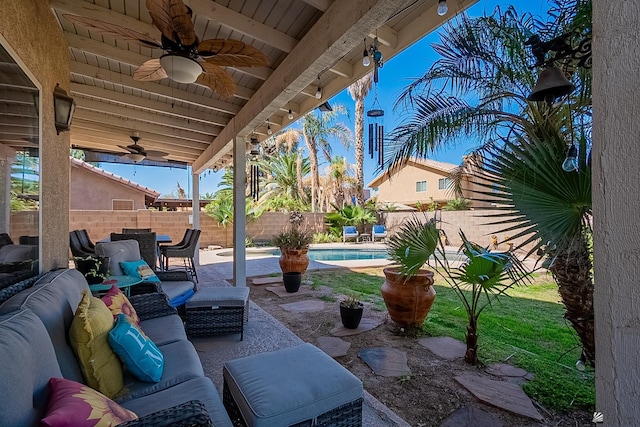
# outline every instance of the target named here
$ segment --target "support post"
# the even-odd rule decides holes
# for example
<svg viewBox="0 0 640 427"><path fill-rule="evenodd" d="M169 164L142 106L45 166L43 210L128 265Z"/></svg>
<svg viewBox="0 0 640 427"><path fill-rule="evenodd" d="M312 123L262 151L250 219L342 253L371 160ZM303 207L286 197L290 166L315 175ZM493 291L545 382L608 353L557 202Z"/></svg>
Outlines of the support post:
<svg viewBox="0 0 640 427"><path fill-rule="evenodd" d="M233 230L233 276L235 287L242 287L246 286L246 249L245 245L246 231L246 198L245 194L246 180L246 144L243 137L235 137L233 152L233 191L234 207Z"/></svg>
<svg viewBox="0 0 640 427"><path fill-rule="evenodd" d="M200 229L200 215L199 192L199 173L193 173L192 176L192 229ZM196 249L194 255L194 262L197 267L199 264L199 253L200 245L199 240L196 244Z"/></svg>

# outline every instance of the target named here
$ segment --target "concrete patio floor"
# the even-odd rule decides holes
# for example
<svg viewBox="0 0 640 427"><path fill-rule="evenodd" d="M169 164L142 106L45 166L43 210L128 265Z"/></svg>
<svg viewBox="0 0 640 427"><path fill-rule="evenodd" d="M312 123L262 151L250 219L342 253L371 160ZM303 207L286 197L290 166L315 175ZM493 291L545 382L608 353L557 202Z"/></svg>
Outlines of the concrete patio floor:
<svg viewBox="0 0 640 427"><path fill-rule="evenodd" d="M222 392L222 368L225 361L300 344L302 340L252 301L250 307L249 320L244 329L244 340L240 341L237 334L218 337L198 338L192 340L202 362L207 376L212 379L218 390ZM233 263L231 257L220 256L216 253L229 252L230 248L221 250L201 250L199 264L197 268L200 288L221 286L231 286L230 282L233 276ZM409 425L391 410L365 391L365 398L363 406L363 426L382 427L408 427ZM251 258L247 259L247 277L280 274L278 257ZM342 261L320 262L310 261L309 270L314 270L349 266L358 267L385 265L390 263L386 260L362 260L360 261ZM384 249L383 244L340 244L339 247L366 248ZM322 245L323 248L331 245Z"/></svg>

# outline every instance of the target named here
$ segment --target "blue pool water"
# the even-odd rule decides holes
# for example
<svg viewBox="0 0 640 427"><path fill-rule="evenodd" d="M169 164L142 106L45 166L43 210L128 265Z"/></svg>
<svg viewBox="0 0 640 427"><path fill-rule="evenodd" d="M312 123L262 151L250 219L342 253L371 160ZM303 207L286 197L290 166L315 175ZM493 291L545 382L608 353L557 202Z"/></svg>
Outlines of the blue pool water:
<svg viewBox="0 0 640 427"><path fill-rule="evenodd" d="M348 248L342 249L315 249L311 248L308 253L309 259L316 261L336 261L359 260L382 259L387 259L387 252L383 249L352 249ZM246 258L254 258L268 256L278 256L282 255L279 249L247 249ZM219 256L233 256L233 251L227 251L216 254Z"/></svg>

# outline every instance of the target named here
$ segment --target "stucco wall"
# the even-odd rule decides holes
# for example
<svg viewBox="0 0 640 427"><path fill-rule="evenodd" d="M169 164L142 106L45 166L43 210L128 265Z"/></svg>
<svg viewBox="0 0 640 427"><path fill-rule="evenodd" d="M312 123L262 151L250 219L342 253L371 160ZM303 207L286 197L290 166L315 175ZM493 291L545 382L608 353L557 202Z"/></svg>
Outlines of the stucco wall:
<svg viewBox="0 0 640 427"><path fill-rule="evenodd" d="M593 105L594 115L592 160L593 164L594 254L594 294L596 349L596 410L603 412L605 426L627 426L638 425L640 418L640 369L640 243L638 222L640 183L638 163L640 165L640 106L640 33L638 29L640 1L609 2L593 1Z"/></svg>
<svg viewBox="0 0 640 427"><path fill-rule="evenodd" d="M439 179L446 177L446 173L432 169L418 166L413 163L409 163L397 174L378 185L378 189L377 198L379 202L392 202L411 205L419 202L425 205L429 203L432 196L435 201L446 201L454 198L449 190L439 190ZM416 182L427 181L427 191L423 192L416 192Z"/></svg>
<svg viewBox="0 0 640 427"><path fill-rule="evenodd" d="M141 209L145 209L145 196L142 192L108 178L92 172L82 167L74 167L73 164L70 168L70 209L75 210L112 210L112 199L129 200L133 200L134 204L134 210Z"/></svg>
<svg viewBox="0 0 640 427"><path fill-rule="evenodd" d="M0 0L0 33L7 44L7 48L17 54L17 61L24 65L41 89L41 132L40 157L41 161L40 182L41 191L40 206L42 214L41 223L41 268L45 270L68 265L68 213L69 201L68 187L69 173L68 168L59 166L68 164L69 144L69 133L63 133L57 136L54 124L53 91L57 82L65 90L69 91L69 53L60 28L49 6L48 0Z"/></svg>

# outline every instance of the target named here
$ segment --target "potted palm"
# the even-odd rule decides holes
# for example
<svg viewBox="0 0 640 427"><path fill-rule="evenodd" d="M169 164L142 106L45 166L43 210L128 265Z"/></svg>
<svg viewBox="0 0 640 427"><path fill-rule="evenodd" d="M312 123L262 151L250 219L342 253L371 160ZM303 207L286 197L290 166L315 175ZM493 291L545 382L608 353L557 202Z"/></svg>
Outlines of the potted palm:
<svg viewBox="0 0 640 427"><path fill-rule="evenodd" d="M340 310L341 320L344 327L348 329L357 329L359 325L362 318L363 312L364 307L358 296L354 295L349 295L344 298L340 303Z"/></svg>
<svg viewBox="0 0 640 427"><path fill-rule="evenodd" d="M433 221L425 216L423 221L415 215L402 225L398 233L391 236L386 243L388 255L395 265L382 269L386 279L381 289L383 298L391 319L402 327L420 327L424 321L436 297L436 293L433 287L433 272L422 268L427 261L433 256L438 248L442 249L439 237L439 230Z"/></svg>

